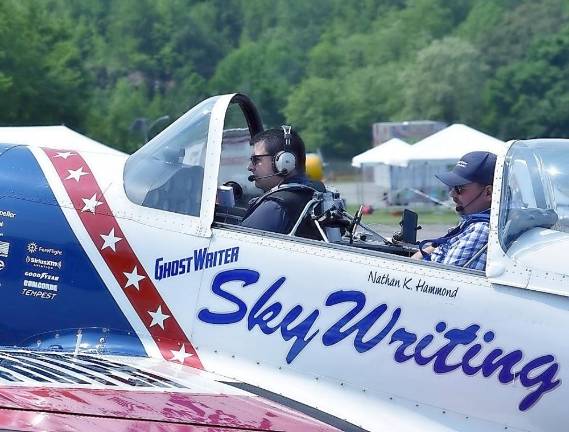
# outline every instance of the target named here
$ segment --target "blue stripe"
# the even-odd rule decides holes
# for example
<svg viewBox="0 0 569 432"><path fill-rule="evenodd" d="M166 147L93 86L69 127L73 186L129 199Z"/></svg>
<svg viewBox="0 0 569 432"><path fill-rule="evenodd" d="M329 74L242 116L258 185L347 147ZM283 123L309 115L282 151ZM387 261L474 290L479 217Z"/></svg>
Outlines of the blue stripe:
<svg viewBox="0 0 569 432"><path fill-rule="evenodd" d="M10 149L0 155L0 227L0 241L9 243L8 257L0 257L0 297L2 305L0 315L0 345L16 345L41 333L50 333L57 346L56 333L69 334L75 332L60 330L93 327L112 329L109 334L130 334L129 337L111 338L129 346L113 348L116 353L123 351L131 355L146 355L142 344L86 254L72 230L56 200L40 167L31 152L26 147L18 146ZM42 342L44 346L46 341L44 336Z"/></svg>

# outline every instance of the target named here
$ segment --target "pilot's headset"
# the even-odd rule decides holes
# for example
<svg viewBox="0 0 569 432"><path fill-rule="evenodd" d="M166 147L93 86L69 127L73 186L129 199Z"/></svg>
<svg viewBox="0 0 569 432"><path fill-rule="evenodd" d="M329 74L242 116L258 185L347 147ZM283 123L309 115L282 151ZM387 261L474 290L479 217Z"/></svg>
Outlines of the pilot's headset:
<svg viewBox="0 0 569 432"><path fill-rule="evenodd" d="M292 150L291 141L291 125L282 125L281 127L283 131L285 144L283 150L276 153L273 157L272 161L274 170L277 175L284 176L293 171L296 167L296 157Z"/></svg>

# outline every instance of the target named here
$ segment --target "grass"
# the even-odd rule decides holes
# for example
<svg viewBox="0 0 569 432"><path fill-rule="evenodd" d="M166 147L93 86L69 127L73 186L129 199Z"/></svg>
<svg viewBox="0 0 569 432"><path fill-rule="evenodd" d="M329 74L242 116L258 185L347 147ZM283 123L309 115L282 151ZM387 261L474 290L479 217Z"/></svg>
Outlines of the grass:
<svg viewBox="0 0 569 432"><path fill-rule="evenodd" d="M443 208L438 208L434 210L421 208L415 209L410 208L418 214L418 225L439 224L447 225L451 226L456 224L458 220L457 214L453 209ZM402 217L403 209L398 207L387 208L376 209L371 215L363 215L362 222L366 224L371 224L398 225ZM358 206L350 205L346 208L349 214L354 215L358 208Z"/></svg>

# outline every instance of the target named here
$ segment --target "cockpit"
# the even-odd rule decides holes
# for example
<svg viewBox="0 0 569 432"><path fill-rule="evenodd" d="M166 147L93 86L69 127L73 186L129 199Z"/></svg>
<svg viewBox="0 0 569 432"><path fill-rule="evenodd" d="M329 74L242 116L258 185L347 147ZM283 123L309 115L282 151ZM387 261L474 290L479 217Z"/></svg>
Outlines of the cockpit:
<svg viewBox="0 0 569 432"><path fill-rule="evenodd" d="M197 105L128 159L123 173L125 193L132 202L144 207L185 216L185 224L200 226L200 233L207 235L216 227L241 231L246 229L238 226L245 212L249 199L263 194L248 178L247 166L249 162L251 137L264 129L261 118L251 99L243 95L236 94L212 97ZM494 204L499 203L499 220L497 234L501 248L507 255L522 259L527 252L528 238L535 244L543 244L550 239L569 236L569 176L566 171L569 162L566 142L549 140L512 142L506 157L503 171L495 178L502 181L502 190L498 190ZM362 223L361 212L349 215L339 194L333 190L316 192L300 216L310 218L321 233L321 242L410 257L417 249L417 214L407 210L401 223L401 232L392 239L386 239ZM296 238L295 228L286 237Z"/></svg>
<svg viewBox="0 0 569 432"><path fill-rule="evenodd" d="M261 118L252 102L245 95L213 96L197 105L128 159L124 172L124 186L127 197L134 203L146 207L185 215L203 220L209 216L209 208L214 209L210 224L222 226L238 225L245 213L249 200L263 193L249 181L247 167L250 155L250 140L253 135L263 130ZM412 250L400 245L395 247L382 237L361 223L361 214L349 215L337 191L329 190L325 192L316 192L301 214L300 218L310 218L320 233L322 242L331 243L344 243L365 248L410 255ZM298 222L287 235L294 238L297 234Z"/></svg>

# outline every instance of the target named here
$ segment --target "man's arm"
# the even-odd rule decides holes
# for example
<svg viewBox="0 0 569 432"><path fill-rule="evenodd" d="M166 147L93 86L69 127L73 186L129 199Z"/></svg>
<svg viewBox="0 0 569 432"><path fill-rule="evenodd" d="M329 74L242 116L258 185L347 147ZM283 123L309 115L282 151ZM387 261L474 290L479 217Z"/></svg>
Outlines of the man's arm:
<svg viewBox="0 0 569 432"><path fill-rule="evenodd" d="M242 221L240 225L243 226L266 231L278 233L287 233L286 229L289 223L289 218L285 209L277 201L266 199L248 216Z"/></svg>

